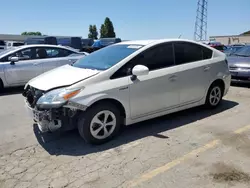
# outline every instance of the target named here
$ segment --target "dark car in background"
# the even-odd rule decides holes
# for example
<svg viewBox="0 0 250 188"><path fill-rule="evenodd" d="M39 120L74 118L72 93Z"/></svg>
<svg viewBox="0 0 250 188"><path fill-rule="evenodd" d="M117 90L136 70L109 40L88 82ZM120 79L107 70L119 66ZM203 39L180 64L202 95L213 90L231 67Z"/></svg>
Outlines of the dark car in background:
<svg viewBox="0 0 250 188"><path fill-rule="evenodd" d="M82 42L81 37L57 37L57 44L60 45L64 46L68 46L75 49L80 50L82 49Z"/></svg>
<svg viewBox="0 0 250 188"><path fill-rule="evenodd" d="M91 47L87 47L83 48L83 51L90 53L91 53L107 46L117 43L121 42L121 39L119 38L101 38L99 39L94 41L94 42Z"/></svg>
<svg viewBox="0 0 250 188"><path fill-rule="evenodd" d="M52 36L43 36L39 37L29 37L25 40L25 44L27 45L36 44L46 44L55 45L59 44L57 42L57 38Z"/></svg>
<svg viewBox="0 0 250 188"><path fill-rule="evenodd" d="M83 38L85 39L81 39L82 43L82 48L91 47L93 45L94 41L92 38Z"/></svg>
<svg viewBox="0 0 250 188"><path fill-rule="evenodd" d="M224 52L227 48L227 47L219 42L209 42L208 45L220 51Z"/></svg>
<svg viewBox="0 0 250 188"><path fill-rule="evenodd" d="M230 74L231 72L232 80L231 78L232 83L249 83L250 85L250 45L246 45L230 56L227 57L229 68Z"/></svg>
<svg viewBox="0 0 250 188"><path fill-rule="evenodd" d="M4 50L6 48L6 44L5 41L1 40L0 41L0 51Z"/></svg>

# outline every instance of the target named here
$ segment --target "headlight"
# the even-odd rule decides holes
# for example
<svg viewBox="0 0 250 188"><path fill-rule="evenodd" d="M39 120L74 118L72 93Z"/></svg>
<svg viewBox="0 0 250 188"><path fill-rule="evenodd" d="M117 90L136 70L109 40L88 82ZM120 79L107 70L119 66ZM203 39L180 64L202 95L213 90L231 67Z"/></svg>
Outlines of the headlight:
<svg viewBox="0 0 250 188"><path fill-rule="evenodd" d="M45 94L41 97L39 99L37 102L38 107L41 108L57 108L63 105L71 98L78 94L81 90L82 89L69 89L71 90L64 88L59 88L61 89L56 89L49 92Z"/></svg>

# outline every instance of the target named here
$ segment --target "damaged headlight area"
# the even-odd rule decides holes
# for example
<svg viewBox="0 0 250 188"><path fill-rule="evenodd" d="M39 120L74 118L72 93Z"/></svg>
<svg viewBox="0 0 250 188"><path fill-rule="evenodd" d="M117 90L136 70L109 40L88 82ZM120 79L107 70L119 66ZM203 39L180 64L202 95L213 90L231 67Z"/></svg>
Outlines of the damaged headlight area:
<svg viewBox="0 0 250 188"><path fill-rule="evenodd" d="M37 124L41 132L54 131L58 129L69 130L74 129L77 123L77 116L80 110L82 110L81 106L77 105L69 100L75 96L80 93L83 88L72 89L62 88L54 89L50 91L46 92L27 85L23 94L26 99L26 108L33 119Z"/></svg>
<svg viewBox="0 0 250 188"><path fill-rule="evenodd" d="M77 95L83 89L74 89L58 88L60 89L55 89L46 93L39 98L36 104L39 109L43 109L58 108L62 106L71 98Z"/></svg>

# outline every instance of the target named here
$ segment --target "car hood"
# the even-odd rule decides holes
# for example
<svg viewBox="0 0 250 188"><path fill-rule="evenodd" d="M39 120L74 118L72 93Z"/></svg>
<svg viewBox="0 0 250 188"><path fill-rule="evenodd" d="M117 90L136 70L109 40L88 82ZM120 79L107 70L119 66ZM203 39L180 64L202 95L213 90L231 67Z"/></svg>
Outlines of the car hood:
<svg viewBox="0 0 250 188"><path fill-rule="evenodd" d="M250 57L245 57L233 56L229 56L231 57L227 57L228 62L229 66L245 67L250 67Z"/></svg>
<svg viewBox="0 0 250 188"><path fill-rule="evenodd" d="M69 65L65 65L51 70L40 75L34 78L28 82L29 85L40 90L46 91L54 88L71 85L77 82L98 74L101 71L96 70L77 68Z"/></svg>

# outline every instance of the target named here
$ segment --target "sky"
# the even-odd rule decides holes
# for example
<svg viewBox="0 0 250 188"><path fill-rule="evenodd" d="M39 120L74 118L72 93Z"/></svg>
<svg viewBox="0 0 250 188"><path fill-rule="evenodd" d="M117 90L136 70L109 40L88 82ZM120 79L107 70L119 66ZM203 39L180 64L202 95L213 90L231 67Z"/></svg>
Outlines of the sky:
<svg viewBox="0 0 250 188"><path fill-rule="evenodd" d="M101 25L104 21L105 17L109 17L113 23L116 34L116 36L124 40L172 38L178 38L181 34L181 38L193 39L197 5L197 0L96 0L92 1L80 0L42 0L38 1L30 0L2 0L1 3L0 34L19 34L25 31L39 31L43 34L57 36L61 35L66 36L81 36L87 39L89 24L96 24L99 31ZM244 32L250 30L250 0L208 0L208 36L219 35L236 35Z"/></svg>

